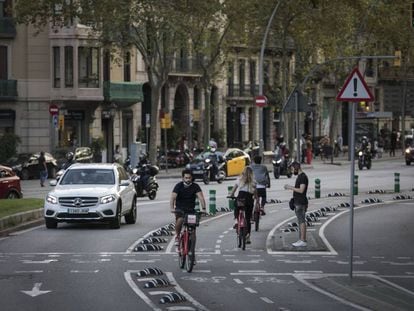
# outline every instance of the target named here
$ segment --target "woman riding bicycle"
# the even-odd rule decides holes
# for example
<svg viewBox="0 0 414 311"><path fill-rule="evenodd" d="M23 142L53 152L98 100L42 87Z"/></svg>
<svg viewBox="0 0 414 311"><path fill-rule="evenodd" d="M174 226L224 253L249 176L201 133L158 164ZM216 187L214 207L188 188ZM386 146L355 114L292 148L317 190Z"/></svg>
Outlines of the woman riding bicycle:
<svg viewBox="0 0 414 311"><path fill-rule="evenodd" d="M206 205L203 193L200 187L197 183L192 183L192 177L191 170L186 169L182 171L182 181L176 184L172 192L170 200L170 208L172 213L176 213L176 222L175 229L176 233L175 244L178 245L179 236L180 234L183 222L183 218L185 213L195 213L195 201L197 196L198 198L202 209L205 213Z"/></svg>
<svg viewBox="0 0 414 311"><path fill-rule="evenodd" d="M237 201L242 202L245 210L246 221L247 225L247 230L246 243L251 243L250 239L251 227L251 221L254 204L254 200L258 201L257 193L256 188L256 183L254 179L253 171L251 167L245 167L245 168L234 186L232 191L229 197L233 197L237 189L239 189ZM237 227L237 222L240 206L239 208L239 204L235 204L234 217L235 215L235 223L234 227Z"/></svg>

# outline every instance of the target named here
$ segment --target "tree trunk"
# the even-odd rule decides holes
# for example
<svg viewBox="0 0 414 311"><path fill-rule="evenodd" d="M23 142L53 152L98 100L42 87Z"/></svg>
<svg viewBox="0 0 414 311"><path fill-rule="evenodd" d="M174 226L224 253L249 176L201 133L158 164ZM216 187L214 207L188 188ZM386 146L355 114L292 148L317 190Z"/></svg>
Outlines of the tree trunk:
<svg viewBox="0 0 414 311"><path fill-rule="evenodd" d="M151 118L150 122L151 126L150 131L150 137L148 149L149 151L149 159L151 163L156 163L157 151L157 139L159 136L159 125L158 127L159 121L159 102L161 90L161 83L154 83L154 85L151 85Z"/></svg>
<svg viewBox="0 0 414 311"><path fill-rule="evenodd" d="M204 133L204 138L203 140L204 146L208 146L208 143L211 137L211 129L210 125L211 111L210 103L211 91L211 87L209 86L205 86L204 89L205 102L205 106Z"/></svg>

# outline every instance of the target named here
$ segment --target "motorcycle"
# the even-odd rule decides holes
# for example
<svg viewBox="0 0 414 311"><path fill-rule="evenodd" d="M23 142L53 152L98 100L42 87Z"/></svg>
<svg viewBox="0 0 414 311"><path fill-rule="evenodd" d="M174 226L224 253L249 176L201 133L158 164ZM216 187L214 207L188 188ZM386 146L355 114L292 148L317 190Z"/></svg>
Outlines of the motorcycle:
<svg viewBox="0 0 414 311"><path fill-rule="evenodd" d="M288 169L288 162L287 160L288 154L284 155L282 154L282 150L278 146L275 151L275 157L272 161L273 167L273 171L275 179L279 179L280 175L285 175L289 178L293 177L292 176L292 172Z"/></svg>
<svg viewBox="0 0 414 311"><path fill-rule="evenodd" d="M370 169L372 165L372 157L371 152L370 150L366 148L367 149L362 149L358 151L358 166L359 170L361 170L365 167L368 169Z"/></svg>
<svg viewBox="0 0 414 311"><path fill-rule="evenodd" d="M137 197L144 197L148 196L149 200L155 200L159 186L157 180L155 176L159 173L159 169L157 166L149 164L143 164L145 165L138 166L132 170L132 174L130 178L134 184L137 195Z"/></svg>
<svg viewBox="0 0 414 311"><path fill-rule="evenodd" d="M226 176L224 168L225 164L224 160L221 164L220 162L217 169L217 174L214 174L214 165L213 161L209 158L206 158L204 161L203 180L204 184L208 185L210 181L216 181L220 184L223 182Z"/></svg>

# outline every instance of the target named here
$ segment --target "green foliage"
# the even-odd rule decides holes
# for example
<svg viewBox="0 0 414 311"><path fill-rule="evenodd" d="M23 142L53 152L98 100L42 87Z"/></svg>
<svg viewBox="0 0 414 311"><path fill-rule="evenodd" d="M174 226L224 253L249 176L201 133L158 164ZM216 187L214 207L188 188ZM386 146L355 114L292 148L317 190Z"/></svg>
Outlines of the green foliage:
<svg viewBox="0 0 414 311"><path fill-rule="evenodd" d="M0 149L0 163L17 154L17 148L21 141L20 137L12 133L7 133L0 137L0 146L2 146Z"/></svg>
<svg viewBox="0 0 414 311"><path fill-rule="evenodd" d="M16 199L12 200L6 199L1 199L0 202L0 218L1 218L22 212L38 209L43 207L44 201L43 199L27 198L24 198L20 199Z"/></svg>
<svg viewBox="0 0 414 311"><path fill-rule="evenodd" d="M98 137L93 137L89 147L91 148L94 157L94 161L96 162L100 162L102 158L102 152L106 147L104 138L102 136Z"/></svg>

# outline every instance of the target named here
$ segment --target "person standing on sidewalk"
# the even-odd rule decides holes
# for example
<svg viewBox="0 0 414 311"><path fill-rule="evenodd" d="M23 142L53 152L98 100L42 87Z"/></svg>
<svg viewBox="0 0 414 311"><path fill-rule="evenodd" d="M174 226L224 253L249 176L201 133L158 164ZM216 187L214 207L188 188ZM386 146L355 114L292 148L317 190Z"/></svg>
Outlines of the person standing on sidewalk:
<svg viewBox="0 0 414 311"><path fill-rule="evenodd" d="M46 186L44 184L48 176L47 166L46 164L45 153L42 151L41 151L39 156L38 161L40 176L40 183L41 187L42 187Z"/></svg>
<svg viewBox="0 0 414 311"><path fill-rule="evenodd" d="M298 220L299 228L299 240L291 245L298 247L303 247L307 246L306 235L306 217L305 217L308 206L307 192L308 184L308 178L306 174L301 170L301 164L295 161L289 166L293 170L293 174L297 177L295 182L295 186L287 185L287 183L284 187L285 190L293 190L293 195L295 208L295 212Z"/></svg>
<svg viewBox="0 0 414 311"><path fill-rule="evenodd" d="M175 230L176 232L175 245L178 245L179 237L184 219L184 215L187 213L195 213L195 205L196 197L198 198L203 212L207 211L206 210L206 205L203 193L200 187L197 183L193 183L191 170L186 169L182 171L182 181L176 184L171 194L170 201L170 208L172 213L176 213L176 219Z"/></svg>
<svg viewBox="0 0 414 311"><path fill-rule="evenodd" d="M251 165L252 171L253 169L254 178L256 182L256 186L257 194L259 200L260 208L261 215L265 215L264 207L266 203L267 197L266 188L269 187L270 189L270 179L268 170L266 166L260 163L262 162L262 156L255 156L253 159L254 163Z"/></svg>

